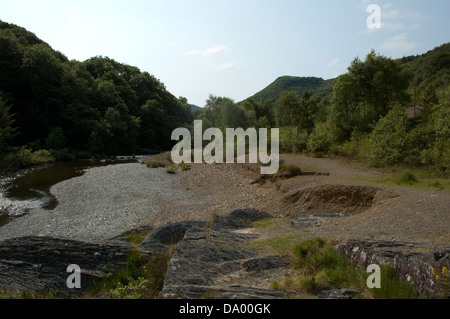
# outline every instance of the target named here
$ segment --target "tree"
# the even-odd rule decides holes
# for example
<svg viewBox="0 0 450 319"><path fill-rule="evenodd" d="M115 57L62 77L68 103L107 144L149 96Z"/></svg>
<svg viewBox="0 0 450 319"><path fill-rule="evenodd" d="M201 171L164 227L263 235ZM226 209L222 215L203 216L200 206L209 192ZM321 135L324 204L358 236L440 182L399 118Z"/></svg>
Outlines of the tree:
<svg viewBox="0 0 450 319"><path fill-rule="evenodd" d="M13 127L15 120L13 119L14 115L10 114L11 106L7 105L3 98L2 98L0 94L0 157L2 157L11 150L11 146L9 144L12 138L18 134L17 128Z"/></svg>
<svg viewBox="0 0 450 319"><path fill-rule="evenodd" d="M365 159L368 164L374 166L379 166L394 165L399 163L405 159L408 154L410 145L409 143L407 127L408 126L406 114L403 107L399 105L397 105L384 117L378 122L370 136L367 155L366 153Z"/></svg>
<svg viewBox="0 0 450 319"><path fill-rule="evenodd" d="M277 126L281 127L288 126L296 126L298 122L300 115L300 111L301 105L300 100L296 92L292 91L287 91L282 93L280 97L275 104L275 114Z"/></svg>
<svg viewBox="0 0 450 319"><path fill-rule="evenodd" d="M300 111L298 123L298 128L301 130L306 130L307 134L311 134L314 128L314 123L313 119L314 115L314 109L309 93L305 91L300 104Z"/></svg>
<svg viewBox="0 0 450 319"><path fill-rule="evenodd" d="M354 130L361 132L370 132L373 126L380 118L385 116L392 108L396 104L405 104L409 99L407 92L412 75L409 69L403 67L397 62L383 56L377 55L373 50L367 56L364 62L357 58L355 58L348 69L348 73L343 75L335 82L333 102L333 118L337 136L339 136L341 141L349 140Z"/></svg>

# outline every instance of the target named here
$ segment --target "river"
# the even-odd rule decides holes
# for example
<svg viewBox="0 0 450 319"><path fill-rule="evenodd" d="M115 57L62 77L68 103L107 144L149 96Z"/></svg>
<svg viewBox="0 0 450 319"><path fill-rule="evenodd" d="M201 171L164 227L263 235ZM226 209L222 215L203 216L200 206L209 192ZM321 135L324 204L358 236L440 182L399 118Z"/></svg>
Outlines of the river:
<svg viewBox="0 0 450 319"><path fill-rule="evenodd" d="M1 194L2 222L0 229L0 241L13 238L36 236L60 237L81 240L104 240L114 238L128 231L146 225L182 219L187 214L193 214L209 200L208 196L194 195L194 192L178 187L176 175L167 174L165 168L151 169L135 160L133 162L107 163L60 163L33 169L15 178L2 180L3 190Z"/></svg>
<svg viewBox="0 0 450 319"><path fill-rule="evenodd" d="M129 157L124 157L113 160L62 162L49 164L22 170L8 176L0 176L0 227L4 226L16 218L19 218L27 214L34 209L41 208L47 210L54 210L58 204L58 200L51 192L51 188L55 185L66 180L81 176L85 173L87 169L122 163L133 163L142 161L145 157L133 158Z"/></svg>

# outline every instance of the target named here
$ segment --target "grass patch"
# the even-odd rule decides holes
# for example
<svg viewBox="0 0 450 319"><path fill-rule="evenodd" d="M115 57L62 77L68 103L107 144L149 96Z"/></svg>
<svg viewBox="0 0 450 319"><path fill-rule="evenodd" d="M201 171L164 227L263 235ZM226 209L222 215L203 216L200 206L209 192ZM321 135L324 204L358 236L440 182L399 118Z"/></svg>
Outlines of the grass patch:
<svg viewBox="0 0 450 319"><path fill-rule="evenodd" d="M143 233L131 233L125 236L125 238L127 242L139 245L143 242L149 233L150 232L145 232Z"/></svg>
<svg viewBox="0 0 450 319"><path fill-rule="evenodd" d="M173 175L177 173L177 168L174 166L170 166L166 168L166 173L171 174Z"/></svg>
<svg viewBox="0 0 450 319"><path fill-rule="evenodd" d="M301 271L302 275L298 280L300 287L309 293L314 294L322 290L332 289L351 288L355 289L360 288L364 278L364 272L353 267L349 263L345 255L340 254L335 251L332 246L322 239L316 239L303 242L294 248L294 256L293 261L295 268Z"/></svg>
<svg viewBox="0 0 450 319"><path fill-rule="evenodd" d="M272 254L278 254L282 255L287 256L291 255L294 247L302 241L298 234L288 234L286 235L278 236L252 242L249 246L249 248L260 250L264 251L265 253Z"/></svg>
<svg viewBox="0 0 450 319"><path fill-rule="evenodd" d="M253 223L253 226L256 228L267 231L273 230L279 228L282 224L286 222L286 220L285 219L277 218L264 218Z"/></svg>
<svg viewBox="0 0 450 319"><path fill-rule="evenodd" d="M147 167L152 168L162 168L170 166L174 164L171 158L171 154L170 152L166 152L155 156L151 158L145 160L141 163L147 165Z"/></svg>
<svg viewBox="0 0 450 319"><path fill-rule="evenodd" d="M369 289L373 298L376 299L418 299L419 297L415 290L409 283L404 281L400 281L392 265L381 266L381 289Z"/></svg>
<svg viewBox="0 0 450 319"><path fill-rule="evenodd" d="M172 252L166 254L152 255L144 259L141 255L138 247L135 246L128 257L124 268L114 271L112 275L93 285L88 297L98 298L99 297L107 297L117 299L153 299L157 298L159 293L163 287L165 276Z"/></svg>
<svg viewBox="0 0 450 319"><path fill-rule="evenodd" d="M372 182L382 184L412 187L427 190L448 191L450 188L450 180L440 180L423 177L421 172L417 172L411 169L407 169L400 173L396 173L397 175L396 177L392 177L379 179L380 178L362 177L364 176L349 177L349 181L350 180L357 182L365 182L363 183ZM389 175L394 173L390 172Z"/></svg>
<svg viewBox="0 0 450 319"><path fill-rule="evenodd" d="M407 184L411 185L415 184L419 182L419 180L415 173L411 170L405 170L402 174L397 180L397 183L401 185L403 184Z"/></svg>
<svg viewBox="0 0 450 319"><path fill-rule="evenodd" d="M191 170L191 164L187 164L183 162L184 163L179 164L179 168L180 167L182 171L187 171Z"/></svg>
<svg viewBox="0 0 450 319"><path fill-rule="evenodd" d="M165 165L157 161L147 161L144 163L148 166L146 167L153 168L160 168L165 167Z"/></svg>
<svg viewBox="0 0 450 319"><path fill-rule="evenodd" d="M271 286L272 289L281 289L296 293L304 298L314 297L317 293L323 290L330 290L347 288L360 290L360 294L355 298L398 299L417 299L418 295L410 284L399 280L395 274L393 266L381 266L381 289L368 289L366 283L369 274L364 270L356 268L349 263L346 256L335 251L331 245L321 238L301 242L294 247L289 255L294 268L295 275L288 276L281 282L274 282ZM285 244L283 248L287 248Z"/></svg>

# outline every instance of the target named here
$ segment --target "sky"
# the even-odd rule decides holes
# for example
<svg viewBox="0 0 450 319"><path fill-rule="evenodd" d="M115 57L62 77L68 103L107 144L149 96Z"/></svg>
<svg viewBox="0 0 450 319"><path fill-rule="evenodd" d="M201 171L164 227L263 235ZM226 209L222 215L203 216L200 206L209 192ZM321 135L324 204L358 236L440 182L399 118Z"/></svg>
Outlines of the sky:
<svg viewBox="0 0 450 319"><path fill-rule="evenodd" d="M41 0L0 0L0 20L24 27L69 58L82 61L94 56L105 56L122 63L134 66L153 75L166 85L167 90L177 97L186 97L189 103L204 107L210 94L231 98L238 103L260 91L281 76L312 76L330 79L347 72L347 68L355 57L363 58L373 49L379 54L393 58L421 54L450 41L450 1L445 0L256 0ZM377 6L375 11L367 10L372 3Z"/></svg>

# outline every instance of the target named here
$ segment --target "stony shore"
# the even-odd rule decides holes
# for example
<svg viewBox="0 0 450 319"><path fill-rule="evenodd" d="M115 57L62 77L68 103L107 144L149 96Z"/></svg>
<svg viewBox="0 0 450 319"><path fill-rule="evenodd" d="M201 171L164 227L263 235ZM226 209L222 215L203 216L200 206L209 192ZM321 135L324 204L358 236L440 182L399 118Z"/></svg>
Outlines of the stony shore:
<svg viewBox="0 0 450 319"><path fill-rule="evenodd" d="M450 266L450 220L447 208L450 196L448 192L380 185L369 180L373 177L382 177L382 173L364 168L344 160L286 156L285 162L300 166L305 174L294 177L278 176L261 181L257 167L245 165L192 165L189 170L171 176L162 169L150 169L140 164L122 164L90 169L82 176L55 185L51 190L60 203L54 211L37 210L0 228L0 287L27 288L27 283L33 283L33 278L42 278L48 275L47 286L59 282L67 276L63 267L68 261L86 260L85 274L102 277L110 264L124 265L124 257L133 247L116 239L121 235L143 226L152 230L140 247L142 255L161 254L170 250L171 257L161 297L178 297L191 298L210 295L227 298L285 298L287 293L268 290L271 280L281 281L291 268L283 256L266 251L257 253L246 248L250 242L274 237L290 235L303 239L321 237L334 242L337 248L360 266L365 267L369 261L396 263L402 276L413 282L422 293L432 296L434 291L429 279L432 267ZM251 226L251 222L265 217L280 219L279 227L260 233ZM322 292L322 297L345 298L353 296L354 291ZM15 281L10 278L25 272L32 279ZM57 281L54 273L59 266L61 274ZM29 256L36 244L41 248ZM62 262L57 268L54 261Z"/></svg>
<svg viewBox="0 0 450 319"><path fill-rule="evenodd" d="M175 184L176 176L166 174L165 169L158 169L152 170L141 164L120 164L88 169L84 175L64 181L52 187L50 192L58 199L58 205L54 210L34 209L27 215L14 220L0 229L0 240L31 236L51 236L82 240L103 240L112 238L132 229L148 223L154 220L163 220L168 216L176 215L191 210L195 211L206 202L208 196L196 196L194 199L188 191L179 189Z"/></svg>

